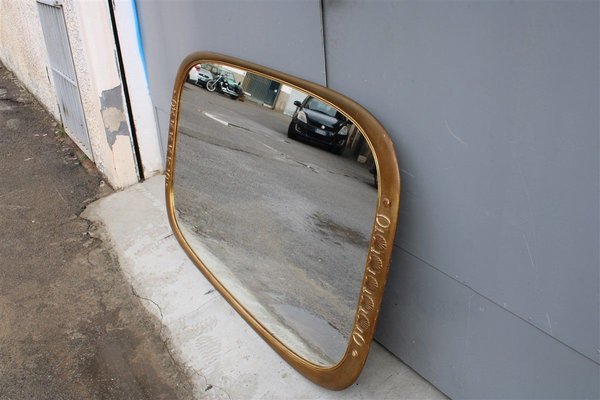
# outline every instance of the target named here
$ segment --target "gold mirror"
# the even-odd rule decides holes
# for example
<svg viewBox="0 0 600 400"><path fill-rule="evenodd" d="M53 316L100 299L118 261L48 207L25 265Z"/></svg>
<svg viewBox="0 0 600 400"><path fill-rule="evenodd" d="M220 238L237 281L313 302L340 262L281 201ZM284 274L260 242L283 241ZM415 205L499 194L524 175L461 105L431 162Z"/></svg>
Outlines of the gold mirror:
<svg viewBox="0 0 600 400"><path fill-rule="evenodd" d="M179 70L173 93L166 179L167 208L171 225L180 244L206 277L238 312L281 356L306 377L327 388L340 389L347 387L357 378L365 362L373 335L387 274L396 226L400 189L398 168L392 144L384 129L365 109L349 99L324 87L252 63L213 53L196 53L185 59Z"/></svg>

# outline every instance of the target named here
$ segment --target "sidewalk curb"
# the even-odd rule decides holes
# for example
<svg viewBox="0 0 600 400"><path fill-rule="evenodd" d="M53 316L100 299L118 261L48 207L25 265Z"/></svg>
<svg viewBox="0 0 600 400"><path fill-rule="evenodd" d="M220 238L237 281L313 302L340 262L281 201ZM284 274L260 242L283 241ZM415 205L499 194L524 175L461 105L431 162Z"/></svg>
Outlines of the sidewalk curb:
<svg viewBox="0 0 600 400"><path fill-rule="evenodd" d="M376 343L374 343L367 365L356 383L344 391L336 392L324 389L305 379L287 364L246 324L214 289L183 252L172 233L166 216L164 194L164 176L157 176L101 199L89 205L81 216L103 225L108 239L113 246L125 275L138 297L143 299L147 309L164 323L163 336L173 355L186 369L198 373L194 380L197 394L213 399L228 398L292 398L315 399L412 398L445 398L440 392Z"/></svg>

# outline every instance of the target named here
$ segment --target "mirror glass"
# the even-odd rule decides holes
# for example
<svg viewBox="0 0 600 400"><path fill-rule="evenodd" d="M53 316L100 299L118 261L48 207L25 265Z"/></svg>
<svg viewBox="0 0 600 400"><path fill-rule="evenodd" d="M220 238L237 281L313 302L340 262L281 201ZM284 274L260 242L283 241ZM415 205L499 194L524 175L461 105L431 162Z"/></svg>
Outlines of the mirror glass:
<svg viewBox="0 0 600 400"><path fill-rule="evenodd" d="M173 183L175 216L180 229L190 247L227 290L264 327L292 351L314 364L325 366L336 365L342 358L348 344L356 313L378 198L377 173L371 149L363 134L335 107L283 82L240 69L218 64L196 64L189 72L181 94Z"/></svg>

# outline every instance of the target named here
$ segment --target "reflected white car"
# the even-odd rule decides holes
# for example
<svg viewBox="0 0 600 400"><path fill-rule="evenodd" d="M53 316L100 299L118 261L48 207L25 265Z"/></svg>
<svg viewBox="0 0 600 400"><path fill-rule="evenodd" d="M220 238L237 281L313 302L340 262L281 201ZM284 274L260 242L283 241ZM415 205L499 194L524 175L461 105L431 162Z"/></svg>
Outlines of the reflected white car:
<svg viewBox="0 0 600 400"><path fill-rule="evenodd" d="M202 87L206 87L206 83L213 78L213 74L209 71L207 69L203 68L201 64L198 64L191 68L188 77L188 81L192 83Z"/></svg>

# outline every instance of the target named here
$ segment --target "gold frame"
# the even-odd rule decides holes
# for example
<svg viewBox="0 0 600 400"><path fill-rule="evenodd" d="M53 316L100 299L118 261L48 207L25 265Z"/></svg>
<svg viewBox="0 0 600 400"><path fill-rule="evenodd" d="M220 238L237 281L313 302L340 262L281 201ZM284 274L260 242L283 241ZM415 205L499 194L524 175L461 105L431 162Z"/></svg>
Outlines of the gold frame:
<svg viewBox="0 0 600 400"><path fill-rule="evenodd" d="M308 379L328 389L339 390L346 388L356 380L365 364L375 329L387 277L396 228L400 193L400 175L392 141L381 124L364 108L350 99L332 90L311 82L246 61L212 52L197 52L187 56L180 66L176 77L171 105L166 174L166 201L168 217L175 236L183 249L209 281L257 333L286 361ZM288 348L255 319L219 281L190 247L179 228L175 215L173 190L179 109L182 90L190 68L199 63L217 63L246 70L252 73L292 86L326 102L342 111L364 135L371 147L376 162L379 186L377 208L367 260L350 339L344 355L339 363L330 367L319 366L304 359Z"/></svg>

